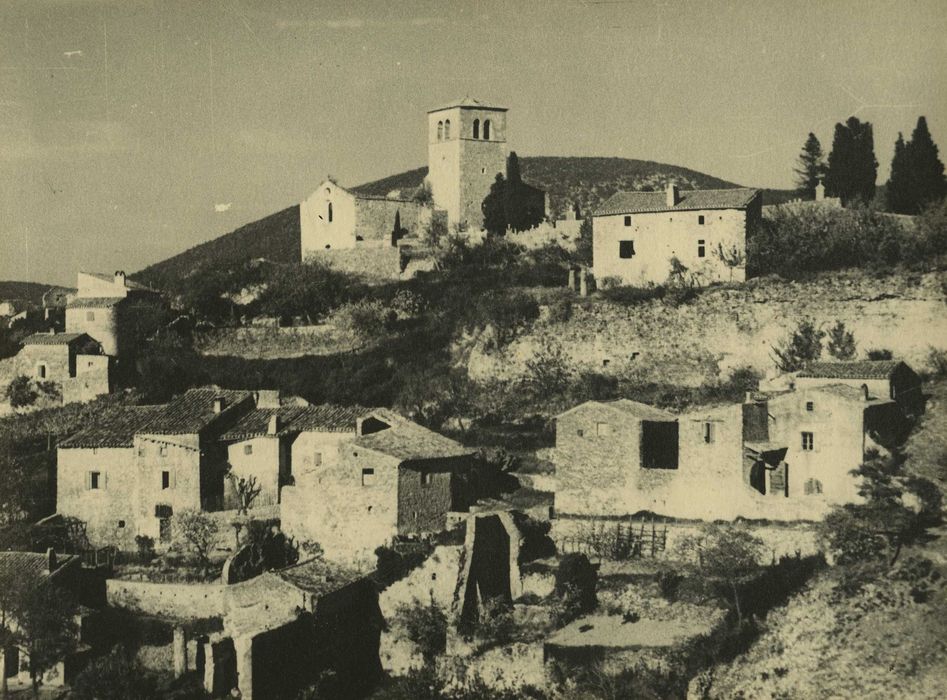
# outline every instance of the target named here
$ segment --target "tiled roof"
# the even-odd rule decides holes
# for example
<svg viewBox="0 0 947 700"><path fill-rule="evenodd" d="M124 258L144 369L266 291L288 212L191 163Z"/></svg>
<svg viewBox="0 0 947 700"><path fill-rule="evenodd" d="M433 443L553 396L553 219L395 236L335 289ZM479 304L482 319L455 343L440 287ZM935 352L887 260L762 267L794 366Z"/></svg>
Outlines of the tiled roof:
<svg viewBox="0 0 947 700"><path fill-rule="evenodd" d="M816 392L830 394L852 401L860 403L881 404L894 402L890 399L872 396L866 397L863 389L849 385L835 384L825 386L820 386L814 389L808 389L809 392Z"/></svg>
<svg viewBox="0 0 947 700"><path fill-rule="evenodd" d="M86 333L57 333L53 334L45 333L38 333L27 337L22 342L23 345L68 345L84 337L92 340Z"/></svg>
<svg viewBox="0 0 947 700"><path fill-rule="evenodd" d="M465 447L459 443L404 418L388 410L375 410L372 414L389 425L387 429L357 437L353 444L403 460L414 460L458 457L473 454L474 450Z"/></svg>
<svg viewBox="0 0 947 700"><path fill-rule="evenodd" d="M103 414L91 425L58 444L62 448L82 448L131 447L136 433L160 414L164 410L164 406L125 406L114 409Z"/></svg>
<svg viewBox="0 0 947 700"><path fill-rule="evenodd" d="M214 400L221 397L224 401L224 412L238 404L252 400L252 393L244 390L225 390L212 387L190 389L164 406L162 411L138 431L139 433L169 435L198 433L213 421L218 416L213 411Z"/></svg>
<svg viewBox="0 0 947 700"><path fill-rule="evenodd" d="M110 307L124 301L127 297L77 297L66 303L67 308L101 308Z"/></svg>
<svg viewBox="0 0 947 700"><path fill-rule="evenodd" d="M321 559L313 559L273 572L282 579L301 589L314 594L321 595L341 589L362 577L358 572L333 564L329 564Z"/></svg>
<svg viewBox="0 0 947 700"><path fill-rule="evenodd" d="M680 191L678 203L672 207L667 207L666 192L618 192L598 207L594 214L595 216L687 210L732 209L745 209L759 193L757 189L734 188L726 189Z"/></svg>
<svg viewBox="0 0 947 700"><path fill-rule="evenodd" d="M277 408L261 408L250 411L239 419L230 429L221 436L221 440L229 441L246 439L266 434L270 418L274 414L278 415L278 435L285 435L305 431L328 432L355 432L358 418L371 412L371 409L355 406L335 406L331 405L309 406L294 406L288 405Z"/></svg>
<svg viewBox="0 0 947 700"><path fill-rule="evenodd" d="M572 408L559 415L560 418L591 405L606 407L641 420L656 421L676 421L677 417L667 412L649 405L627 399L618 399L607 401L587 401Z"/></svg>
<svg viewBox="0 0 947 700"><path fill-rule="evenodd" d="M858 379L888 379L897 367L904 363L894 360L865 360L861 361L833 362L811 362L796 375L802 378Z"/></svg>
<svg viewBox="0 0 947 700"><path fill-rule="evenodd" d="M508 111L508 108L487 103L477 99L466 96L464 98L450 101L438 107L428 110L428 113L440 111L457 107L465 107L487 109L497 111Z"/></svg>
<svg viewBox="0 0 947 700"><path fill-rule="evenodd" d="M115 281L115 275L111 275L106 273L91 272L83 271L82 274L94 277L102 281L114 283ZM126 277L124 281L124 286L128 289L148 291L156 291Z"/></svg>
<svg viewBox="0 0 947 700"><path fill-rule="evenodd" d="M31 582L33 586L39 585L49 578L49 573L47 569L48 560L46 554L41 553L14 551L0 552L0 586L6 589L13 585L14 581L26 581ZM57 555L57 562L54 573L73 560L73 556L65 555Z"/></svg>

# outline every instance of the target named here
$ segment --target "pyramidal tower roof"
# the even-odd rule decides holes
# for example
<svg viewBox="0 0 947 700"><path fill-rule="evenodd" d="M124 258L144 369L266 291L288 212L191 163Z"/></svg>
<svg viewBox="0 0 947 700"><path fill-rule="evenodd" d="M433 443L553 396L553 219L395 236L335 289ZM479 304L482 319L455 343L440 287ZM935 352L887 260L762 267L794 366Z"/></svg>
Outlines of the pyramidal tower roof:
<svg viewBox="0 0 947 700"><path fill-rule="evenodd" d="M465 96L464 98L451 101L428 111L428 113L436 112L459 107L464 108L474 108L498 111L508 111L508 108L501 106L493 105L478 99L473 98L469 96Z"/></svg>

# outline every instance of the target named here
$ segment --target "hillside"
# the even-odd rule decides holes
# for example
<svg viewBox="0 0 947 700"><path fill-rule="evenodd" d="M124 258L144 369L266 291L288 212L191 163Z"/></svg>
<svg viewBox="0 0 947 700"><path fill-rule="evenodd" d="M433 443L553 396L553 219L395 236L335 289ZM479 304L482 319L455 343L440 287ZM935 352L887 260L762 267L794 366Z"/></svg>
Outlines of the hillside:
<svg viewBox="0 0 947 700"><path fill-rule="evenodd" d="M0 300L25 300L35 304L41 304L43 294L54 286L40 283L28 282L6 281L0 281Z"/></svg>
<svg viewBox="0 0 947 700"><path fill-rule="evenodd" d="M243 226L231 232L191 248L177 255L147 267L130 276L134 280L155 288L173 291L177 289L177 284L198 270L210 266L225 266L257 258L264 258L276 262L297 262L300 257L300 240L299 207L295 205Z"/></svg>
<svg viewBox="0 0 947 700"><path fill-rule="evenodd" d="M529 182L548 191L553 212L560 213L571 203L577 203L584 214L617 191L646 188L661 188L671 178L687 189L731 188L739 185L702 173L678 166L632 159L587 157L523 157L520 162L523 175ZM277 262L291 262L299 259L299 208L293 206L187 250L171 258L154 264L132 275L133 279L158 288L175 290L178 282L196 270L209 265L221 266L261 257ZM350 188L356 193L383 196L393 191L419 187L427 173L427 167L422 167ZM792 194L784 191L765 191L764 203L783 201Z"/></svg>

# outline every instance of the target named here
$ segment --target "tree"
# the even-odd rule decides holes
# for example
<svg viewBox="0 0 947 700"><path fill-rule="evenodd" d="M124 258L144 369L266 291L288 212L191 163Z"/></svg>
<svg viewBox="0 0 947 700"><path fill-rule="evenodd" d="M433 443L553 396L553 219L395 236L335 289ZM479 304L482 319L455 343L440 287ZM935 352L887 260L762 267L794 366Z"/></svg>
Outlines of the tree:
<svg viewBox="0 0 947 700"><path fill-rule="evenodd" d="M840 197L845 206L858 201L867 204L874 198L878 164L874 154L873 127L869 122L862 122L852 115L844 124L836 124L835 129L832 150L829 156L825 182L827 194Z"/></svg>
<svg viewBox="0 0 947 700"><path fill-rule="evenodd" d="M746 266L746 253L734 244L725 249L722 242L718 242L718 246L715 252L716 257L728 268L730 281L732 281L734 268Z"/></svg>
<svg viewBox="0 0 947 700"><path fill-rule="evenodd" d="M33 405L39 396L30 378L24 375L19 375L11 381L6 390L5 394L12 408L19 408Z"/></svg>
<svg viewBox="0 0 947 700"><path fill-rule="evenodd" d="M802 320L789 338L778 346L772 346L773 359L778 369L784 372L792 372L801 369L809 362L820 358L822 350L822 342L825 332L816 328L810 320Z"/></svg>
<svg viewBox="0 0 947 700"><path fill-rule="evenodd" d="M535 396L547 399L558 394L567 387L572 373L569 367L569 359L563 350L561 344L553 340L545 339L530 359L526 360L527 381Z"/></svg>
<svg viewBox="0 0 947 700"><path fill-rule="evenodd" d="M796 177L795 184L800 194L806 197L814 197L816 187L820 179L824 176L826 167L824 154L818 138L810 132L799 156L797 166L794 170Z"/></svg>
<svg viewBox="0 0 947 700"><path fill-rule="evenodd" d="M173 529L177 538L185 543L187 547L197 555L205 576L209 570L210 562L209 555L215 543L219 528L217 522L212 519L205 513L199 510L187 509L179 512L173 516Z"/></svg>
<svg viewBox="0 0 947 700"><path fill-rule="evenodd" d="M76 646L77 628L74 618L77 607L68 594L47 582L37 583L35 579L26 576L16 578L0 592L0 617L3 621L2 640L19 648L26 656L34 693L37 697L43 674L61 661Z"/></svg>
<svg viewBox="0 0 947 700"><path fill-rule="evenodd" d="M839 320L830 330L828 334L828 339L827 350L832 357L838 360L853 360L856 356L856 345L853 333L847 331L844 323Z"/></svg>
<svg viewBox="0 0 947 700"><path fill-rule="evenodd" d="M911 169L908 159L907 147L904 141L902 133L900 131L895 144L894 155L892 159L890 176L886 188L886 200L889 211L900 213L907 213L911 209L913 198L911 193L912 185L911 180L912 176Z"/></svg>
<svg viewBox="0 0 947 700"><path fill-rule="evenodd" d="M895 152L891 168L891 174L888 184L887 200L889 209L897 213L917 215L927 206L942 200L947 192L947 182L944 175L944 164L940 161L937 147L930 134L925 117L920 116L910 141L905 143L900 133L895 145Z"/></svg>
<svg viewBox="0 0 947 700"><path fill-rule="evenodd" d="M248 477L238 476L231 470L227 472L227 477L230 482L238 501L238 513L246 515L252 504L260 494L262 490L262 486L258 484L256 476L252 475Z"/></svg>
<svg viewBox="0 0 947 700"><path fill-rule="evenodd" d="M579 238L576 244L575 255L575 261L580 264L590 266L593 261L593 224L592 217L586 217L582 222L579 231Z"/></svg>
<svg viewBox="0 0 947 700"><path fill-rule="evenodd" d="M404 628L407 636L418 648L427 665L431 665L439 654L443 653L446 647L448 621L446 615L437 603L432 599L428 605L416 600L413 605L401 604L397 610L397 619Z"/></svg>
<svg viewBox="0 0 947 700"><path fill-rule="evenodd" d="M483 224L485 230L492 235L504 235L507 229L506 206L506 180L502 173L497 173L495 180L491 187L489 192L482 202Z"/></svg>
<svg viewBox="0 0 947 700"><path fill-rule="evenodd" d="M695 557L697 569L703 576L721 581L729 587L738 619L742 620L742 611L739 592L739 584L750 575L760 568L759 562L763 552L763 542L745 529L733 527L723 527L717 524L707 524L695 535L684 538L680 546L683 553Z"/></svg>

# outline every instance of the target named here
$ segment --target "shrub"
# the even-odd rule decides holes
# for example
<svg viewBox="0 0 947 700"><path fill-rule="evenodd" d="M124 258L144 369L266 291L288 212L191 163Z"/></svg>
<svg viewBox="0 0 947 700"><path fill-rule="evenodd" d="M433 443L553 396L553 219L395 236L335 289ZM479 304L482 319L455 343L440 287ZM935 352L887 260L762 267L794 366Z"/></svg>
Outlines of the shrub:
<svg viewBox="0 0 947 700"><path fill-rule="evenodd" d="M671 602L676 600L684 576L676 571L668 569L663 569L658 574L657 580L660 592L663 598Z"/></svg>
<svg viewBox="0 0 947 700"><path fill-rule="evenodd" d="M33 405L39 396L30 377L21 375L14 378L7 387L5 394L12 408L19 408Z"/></svg>
<svg viewBox="0 0 947 700"><path fill-rule="evenodd" d="M662 285L644 287L628 286L617 284L611 285L602 287L601 295L610 301L621 304L628 305L633 305L642 303L656 299L662 299L667 293L667 288ZM608 280L613 278L604 278Z"/></svg>
<svg viewBox="0 0 947 700"><path fill-rule="evenodd" d="M472 306L467 326L476 325L483 327L489 326L493 329L496 347L500 348L511 342L525 327L539 316L538 304L532 296L518 291L507 293L499 291L492 291L481 295Z"/></svg>
<svg viewBox="0 0 947 700"><path fill-rule="evenodd" d="M443 653L446 647L447 631L447 617L438 605L433 601L426 605L416 600L413 605L402 604L397 610L397 618L405 630L409 640L416 644L426 663L431 664L439 654Z"/></svg>
<svg viewBox="0 0 947 700"><path fill-rule="evenodd" d="M932 377L941 378L947 377L947 350L930 347L928 354L928 364L930 368Z"/></svg>
<svg viewBox="0 0 947 700"><path fill-rule="evenodd" d="M362 342L370 342L379 338L384 332L390 328L396 317L395 312L386 308L382 302L377 300L364 300L344 305L338 309L335 316L338 327L352 336Z"/></svg>
<svg viewBox="0 0 947 700"><path fill-rule="evenodd" d="M828 333L828 339L827 350L832 357L841 361L853 360L856 356L856 346L854 335L846 329L845 324L839 320Z"/></svg>
<svg viewBox="0 0 947 700"><path fill-rule="evenodd" d="M135 658L122 647L114 647L110 653L94 661L79 674L74 682L70 696L82 700L150 700L159 698L156 680Z"/></svg>
<svg viewBox="0 0 947 700"><path fill-rule="evenodd" d="M581 614L593 611L597 604L596 588L598 575L597 570L591 563L585 554L577 553L571 553L563 556L555 573L555 592L562 599L570 602L574 607L575 611Z"/></svg>
<svg viewBox="0 0 947 700"><path fill-rule="evenodd" d="M825 332L816 328L811 320L803 320L786 340L780 345L772 347L772 356L777 368L784 372L792 372L803 368L809 362L820 358L822 350L822 342Z"/></svg>
<svg viewBox="0 0 947 700"><path fill-rule="evenodd" d="M885 349L869 349L866 354L868 360L878 361L889 360L893 359L893 354L891 350Z"/></svg>
<svg viewBox="0 0 947 700"><path fill-rule="evenodd" d="M154 538L144 535L136 535L135 540L137 547L139 559L142 563L150 563L155 557L155 543Z"/></svg>
<svg viewBox="0 0 947 700"><path fill-rule="evenodd" d="M374 550L376 558L376 580L383 589L402 579L419 566L425 561L426 555L419 551L413 551L404 556L395 549L387 546L380 546Z"/></svg>
<svg viewBox="0 0 947 700"><path fill-rule="evenodd" d="M484 646L497 646L509 643L515 636L517 629L511 605L501 597L484 600L474 631L474 637Z"/></svg>

